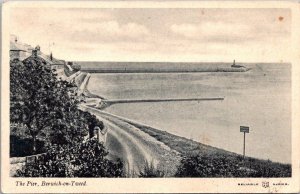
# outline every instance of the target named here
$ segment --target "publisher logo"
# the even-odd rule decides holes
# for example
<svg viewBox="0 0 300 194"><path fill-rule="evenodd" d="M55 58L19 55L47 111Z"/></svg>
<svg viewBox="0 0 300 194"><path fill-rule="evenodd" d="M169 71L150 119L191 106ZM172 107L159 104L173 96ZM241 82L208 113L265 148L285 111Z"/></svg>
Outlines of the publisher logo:
<svg viewBox="0 0 300 194"><path fill-rule="evenodd" d="M269 182L265 181L262 182L262 187L267 188L269 187Z"/></svg>

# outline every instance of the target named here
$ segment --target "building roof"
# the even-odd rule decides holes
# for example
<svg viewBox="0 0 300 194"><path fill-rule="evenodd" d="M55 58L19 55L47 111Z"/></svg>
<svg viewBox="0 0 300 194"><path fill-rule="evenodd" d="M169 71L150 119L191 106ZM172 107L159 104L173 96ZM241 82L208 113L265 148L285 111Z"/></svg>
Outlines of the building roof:
<svg viewBox="0 0 300 194"><path fill-rule="evenodd" d="M46 65L50 65L48 62L41 57L39 56L36 57L32 55L22 61L25 63L31 61L37 61L42 64Z"/></svg>
<svg viewBox="0 0 300 194"><path fill-rule="evenodd" d="M20 42L16 39L12 39L11 37L10 44L10 51L19 51L30 52L34 49L33 48L31 45Z"/></svg>
<svg viewBox="0 0 300 194"><path fill-rule="evenodd" d="M24 46L25 45L19 44L15 42L10 41L10 51L22 51L27 52L27 48Z"/></svg>
<svg viewBox="0 0 300 194"><path fill-rule="evenodd" d="M35 57L32 55L27 58L23 60L25 62L29 60L37 59L38 60L45 64L50 65L65 65L65 61L56 59L57 58L52 57L52 61L50 58L51 57L40 52L39 51L37 57Z"/></svg>
<svg viewBox="0 0 300 194"><path fill-rule="evenodd" d="M51 65L65 65L65 61L56 59L57 58L52 57L52 61L50 57L50 56L44 54L40 52L38 55L40 57L41 57Z"/></svg>

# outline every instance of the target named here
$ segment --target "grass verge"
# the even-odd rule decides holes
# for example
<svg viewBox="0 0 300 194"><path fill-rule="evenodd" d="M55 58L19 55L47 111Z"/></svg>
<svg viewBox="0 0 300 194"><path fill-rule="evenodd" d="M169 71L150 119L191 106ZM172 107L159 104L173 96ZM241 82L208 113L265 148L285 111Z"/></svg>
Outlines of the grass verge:
<svg viewBox="0 0 300 194"><path fill-rule="evenodd" d="M245 157L245 159L239 154L234 153L197 142L186 138L171 134L165 131L163 131L150 127L131 122L128 122L153 137L162 142L171 148L179 152L183 157L180 168L185 168L188 166L183 163L195 163L186 170L204 169L202 170L211 168L213 172L213 170L218 173L206 173L200 172L194 176L201 177L291 177L291 164L285 164L249 157ZM188 177L188 173L178 173L177 175ZM203 168L199 168L199 161L205 162L202 165Z"/></svg>

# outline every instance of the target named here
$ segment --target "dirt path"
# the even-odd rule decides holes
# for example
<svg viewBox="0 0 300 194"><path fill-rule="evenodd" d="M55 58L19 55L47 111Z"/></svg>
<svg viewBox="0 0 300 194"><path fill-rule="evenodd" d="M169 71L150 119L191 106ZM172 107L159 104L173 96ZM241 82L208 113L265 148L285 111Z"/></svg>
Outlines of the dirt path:
<svg viewBox="0 0 300 194"><path fill-rule="evenodd" d="M124 130L124 127L120 127L112 122L105 119L103 117L97 116L99 119L103 121L105 125L109 128L109 134L110 134L116 138L120 143L123 146L125 153L119 153L117 154L122 155L127 159L125 160L130 172L133 170L136 171L140 170L143 166L144 161L150 162L148 163L152 162L157 165L157 160L154 155L150 155L151 151L144 144L144 143L135 138L128 130ZM107 149L112 149L113 144ZM123 125L122 121L117 122L122 125ZM131 130L135 130L133 129L128 129ZM134 126L129 126L132 127Z"/></svg>
<svg viewBox="0 0 300 194"><path fill-rule="evenodd" d="M82 106L82 108L97 116L98 119L104 122L105 125L109 128L108 132L108 136L106 146L110 153L109 157L114 158L120 158L124 161L126 170L128 175L133 177L138 175L140 171L144 168L146 162L151 163L159 169L164 171L167 176L171 176L174 172L178 163L180 158L177 152L173 151L166 145L147 134L142 131L136 127L117 117L108 113L90 107Z"/></svg>

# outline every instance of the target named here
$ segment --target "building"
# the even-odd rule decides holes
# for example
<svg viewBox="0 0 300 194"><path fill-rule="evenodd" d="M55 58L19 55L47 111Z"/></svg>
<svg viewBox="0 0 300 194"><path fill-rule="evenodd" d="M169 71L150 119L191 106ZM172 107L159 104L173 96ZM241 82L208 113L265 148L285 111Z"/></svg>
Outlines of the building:
<svg viewBox="0 0 300 194"><path fill-rule="evenodd" d="M63 70L66 63L64 60L60 60L53 57L52 53L51 52L50 56L44 54L40 52L38 55L40 56L38 57L41 57L48 62L51 68L52 69L59 70Z"/></svg>
<svg viewBox="0 0 300 194"><path fill-rule="evenodd" d="M36 46L35 49L32 49L31 55L22 61L24 61L25 62L33 58L39 58L44 64L49 65L51 69L59 70L63 70L66 63L64 60L59 60L53 57L51 52L50 56L44 54L40 51L40 47L38 46Z"/></svg>
<svg viewBox="0 0 300 194"><path fill-rule="evenodd" d="M36 47L32 50L32 54L30 56L23 60L24 63L26 63L33 60L38 61L42 64L47 65L45 66L50 66L49 60L41 55L40 48L38 45L37 47Z"/></svg>
<svg viewBox="0 0 300 194"><path fill-rule="evenodd" d="M33 48L29 45L28 44L24 44L18 41L18 39L15 35L11 35L10 38L10 60L17 60L21 61L30 56L32 52Z"/></svg>
<svg viewBox="0 0 300 194"><path fill-rule="evenodd" d="M39 57L45 61L49 66L50 64L51 69L59 70L63 70L66 63L64 60L59 60L53 57L52 52L49 56L42 53L39 46L38 46L35 48L34 48L30 45L19 42L17 36L13 35L11 35L10 38L10 60L16 60L23 61L28 58L34 55L37 55L34 57ZM33 53L36 52L35 54Z"/></svg>

